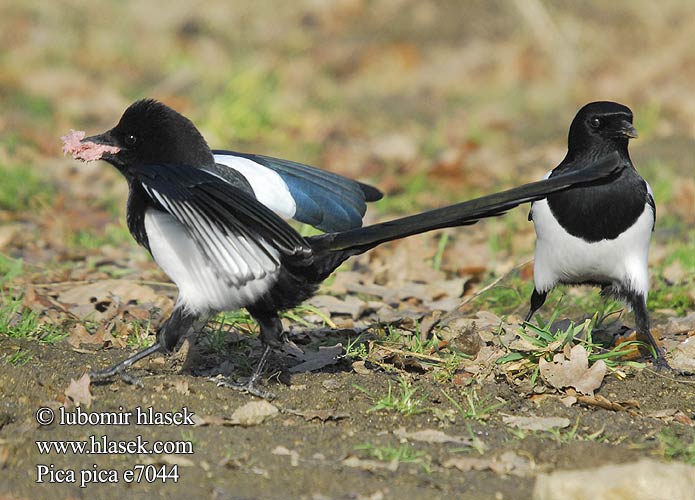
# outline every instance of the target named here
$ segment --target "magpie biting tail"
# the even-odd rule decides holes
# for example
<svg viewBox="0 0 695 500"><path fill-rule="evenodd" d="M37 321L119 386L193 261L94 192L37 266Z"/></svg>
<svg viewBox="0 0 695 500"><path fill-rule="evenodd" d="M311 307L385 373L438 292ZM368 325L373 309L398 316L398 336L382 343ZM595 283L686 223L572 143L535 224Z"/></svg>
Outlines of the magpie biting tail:
<svg viewBox="0 0 695 500"><path fill-rule="evenodd" d="M322 281L350 256L357 255L386 242L437 229L474 224L481 219L500 215L522 203L536 201L576 186L605 188L626 172L626 163L619 154L608 152L595 154L578 168L556 173L551 178L480 198L359 229L367 203L382 197L378 189L309 166L275 158L219 150L211 151L202 135L188 118L157 101L147 99L135 102L126 110L116 126L101 134L86 138L75 132L65 137L65 151L84 161L100 159L112 164L127 179L129 190L126 219L131 234L148 252L179 289L175 310L160 331L157 344L110 368L93 373L93 378L105 379L119 374L128 380L126 370L134 363L156 352L172 351L186 333L199 331L208 316L245 307L258 323L264 352L247 384L228 384L264 397L268 396L256 386L272 348L281 344L284 338L280 312L298 305L316 293ZM315 226L327 234L305 238L284 220L289 218Z"/></svg>
<svg viewBox="0 0 695 500"><path fill-rule="evenodd" d="M611 176L618 174L625 167L617 153L612 153L589 165L585 168L547 179L527 184L504 191L417 214L361 228L335 233L330 233L307 238L315 254L325 259L329 274L348 257L360 254L386 242L438 229L474 224L481 219L503 215L507 211L523 203L535 201L572 186L587 185L597 182L610 182Z"/></svg>

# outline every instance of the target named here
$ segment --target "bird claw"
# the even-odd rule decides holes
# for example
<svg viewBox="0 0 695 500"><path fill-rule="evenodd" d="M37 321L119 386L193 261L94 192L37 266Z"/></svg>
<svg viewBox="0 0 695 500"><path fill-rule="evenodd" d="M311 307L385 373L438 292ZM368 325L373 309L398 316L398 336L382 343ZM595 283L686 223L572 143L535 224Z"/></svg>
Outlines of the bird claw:
<svg viewBox="0 0 695 500"><path fill-rule="evenodd" d="M230 378L210 378L209 380L215 383L219 387L225 387L244 392L265 400L273 400L277 396L272 392L261 389L257 384L257 378L252 377L245 383L241 383L234 381Z"/></svg>
<svg viewBox="0 0 695 500"><path fill-rule="evenodd" d="M118 375L121 379L125 383L139 387L144 389L144 384L140 378L126 372L125 368L114 371L113 369L109 369L98 371L90 371L89 375L91 382L104 382L109 380Z"/></svg>
<svg viewBox="0 0 695 500"><path fill-rule="evenodd" d="M663 355L659 353L656 358L653 359L653 363L656 370L660 372L663 371L675 371L668 363Z"/></svg>
<svg viewBox="0 0 695 500"><path fill-rule="evenodd" d="M657 372L663 372L667 371L677 375L682 376L690 377L695 376L695 372L679 368L675 368L670 365L664 357L663 353L659 353L659 354L653 361L654 367Z"/></svg>

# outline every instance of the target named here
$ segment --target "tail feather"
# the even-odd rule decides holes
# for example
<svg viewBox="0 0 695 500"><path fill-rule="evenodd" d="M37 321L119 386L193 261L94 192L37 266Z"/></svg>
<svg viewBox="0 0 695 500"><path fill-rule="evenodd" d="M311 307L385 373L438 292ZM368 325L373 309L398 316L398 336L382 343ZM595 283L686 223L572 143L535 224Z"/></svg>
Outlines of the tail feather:
<svg viewBox="0 0 695 500"><path fill-rule="evenodd" d="M386 242L437 229L473 224L483 218L499 216L520 204L541 199L552 193L566 189L578 184L585 184L601 180L621 171L625 166L617 153L612 153L583 169L571 172L471 200L378 224L337 233L330 233L313 237L308 239L314 251L333 251L338 253L328 260L339 262L352 255L357 255Z"/></svg>

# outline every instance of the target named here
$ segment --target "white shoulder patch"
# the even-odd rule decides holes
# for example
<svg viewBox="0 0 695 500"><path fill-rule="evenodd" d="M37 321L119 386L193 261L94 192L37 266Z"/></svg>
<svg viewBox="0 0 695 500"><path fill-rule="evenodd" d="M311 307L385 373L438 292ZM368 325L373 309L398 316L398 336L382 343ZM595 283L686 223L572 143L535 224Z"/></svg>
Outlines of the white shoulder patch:
<svg viewBox="0 0 695 500"><path fill-rule="evenodd" d="M225 154L214 154L215 162L235 170L245 177L251 186L258 201L282 217L287 218L293 218L296 212L296 203L291 195L288 187L279 174L272 170L258 163L246 158Z"/></svg>
<svg viewBox="0 0 695 500"><path fill-rule="evenodd" d="M648 191L648 194L652 196L653 199L655 199L653 191L651 187L647 181L645 179L645 183Z"/></svg>
<svg viewBox="0 0 695 500"><path fill-rule="evenodd" d="M535 201L533 202L532 202L530 206L530 210L529 214L530 218L529 220L534 220L534 208L537 202ZM549 178L553 171L554 170L550 170L539 180L545 180Z"/></svg>

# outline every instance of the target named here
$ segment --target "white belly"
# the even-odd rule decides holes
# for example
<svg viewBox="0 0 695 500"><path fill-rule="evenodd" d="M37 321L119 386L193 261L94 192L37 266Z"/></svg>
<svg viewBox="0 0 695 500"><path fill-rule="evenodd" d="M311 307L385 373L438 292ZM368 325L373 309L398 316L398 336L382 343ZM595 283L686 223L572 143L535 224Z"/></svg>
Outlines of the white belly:
<svg viewBox="0 0 695 500"><path fill-rule="evenodd" d="M648 205L634 225L615 239L589 243L566 232L552 215L546 199L534 203L532 207L532 216L537 236L534 270L534 280L536 289L540 292L547 292L559 283L571 284L592 281L601 283L620 284L621 288L626 288L647 297L648 289L648 253L654 219L653 210Z"/></svg>
<svg viewBox="0 0 695 500"><path fill-rule="evenodd" d="M201 313L216 311L234 310L251 304L264 294L276 282L279 271L276 266L270 264L270 258L264 269L249 270L245 269L243 281L237 276L230 277L213 268L185 227L172 216L166 213L150 209L145 214L145 228L148 238L151 252L155 261L177 286L179 290L179 302L192 312ZM245 241L242 246L249 248L249 242ZM235 247L240 245L237 240Z"/></svg>

